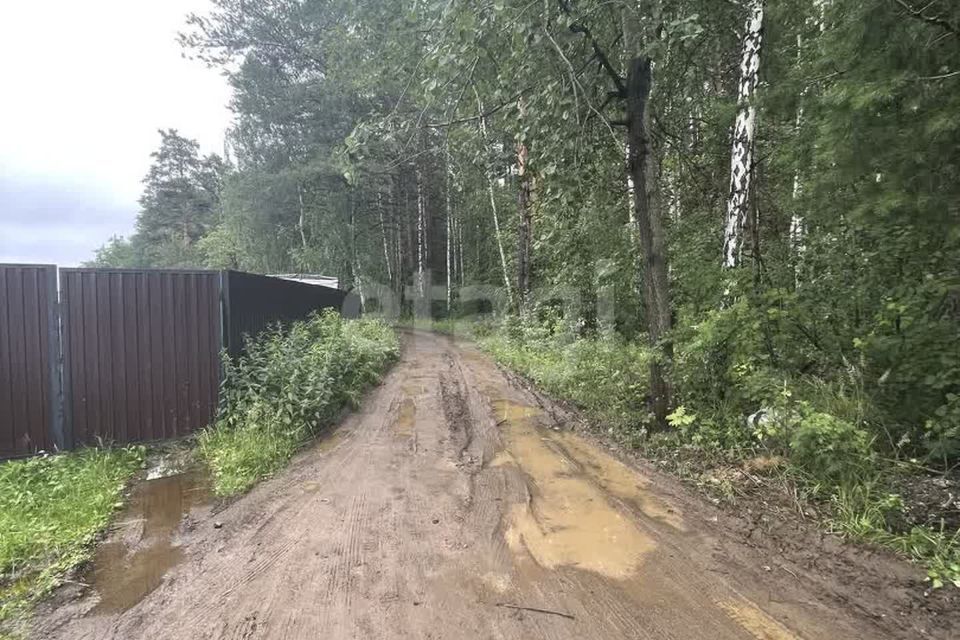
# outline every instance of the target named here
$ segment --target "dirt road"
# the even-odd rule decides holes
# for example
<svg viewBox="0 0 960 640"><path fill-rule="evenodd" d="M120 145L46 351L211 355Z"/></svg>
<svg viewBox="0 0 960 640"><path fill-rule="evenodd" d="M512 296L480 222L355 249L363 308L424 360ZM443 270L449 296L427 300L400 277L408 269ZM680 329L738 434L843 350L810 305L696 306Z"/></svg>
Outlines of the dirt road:
<svg viewBox="0 0 960 640"><path fill-rule="evenodd" d="M351 638L654 639L779 640L947 636L918 626L855 585L841 584L825 568L808 570L780 563L760 548L724 533L719 510L658 474L628 465L587 438L554 428L552 406L511 383L483 354L444 338L420 333L407 337L403 357L376 391L328 437L296 458L290 468L219 512L195 508L183 524L169 526L174 559L146 576L122 569L111 580L133 575L135 581L111 594L93 589L57 603L35 619L36 637L81 638Z"/></svg>

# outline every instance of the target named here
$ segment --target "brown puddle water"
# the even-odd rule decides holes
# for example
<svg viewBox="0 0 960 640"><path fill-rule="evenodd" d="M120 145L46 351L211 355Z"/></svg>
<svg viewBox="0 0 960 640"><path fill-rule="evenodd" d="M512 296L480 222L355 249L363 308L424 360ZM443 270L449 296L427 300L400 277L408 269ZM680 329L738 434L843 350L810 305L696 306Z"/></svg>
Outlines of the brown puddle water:
<svg viewBox="0 0 960 640"><path fill-rule="evenodd" d="M393 427L396 431L398 435L408 437L413 435L413 425L417 415L417 406L413 399L412 395L420 394L421 388L418 386L408 384L403 387L404 398L400 405L400 411L397 415L397 420L393 423Z"/></svg>
<svg viewBox="0 0 960 640"><path fill-rule="evenodd" d="M532 482L530 503L514 505L510 513L510 523L505 537L514 553L528 552L539 565L551 569L560 566L573 566L618 579L624 579L634 574L640 566L644 555L656 547L655 541L613 505L596 482L592 481L557 447L552 434L537 429L536 419L541 413L535 408L501 400L493 403L507 446L493 461L493 465L516 464ZM640 495L639 481L633 483L633 494ZM626 483L619 488L626 490Z"/></svg>
<svg viewBox="0 0 960 640"><path fill-rule="evenodd" d="M122 612L131 608L159 586L168 570L184 560L183 550L172 543L183 519L193 508L212 502L212 495L204 477L197 472L189 472L145 481L134 490L130 503L125 509L110 540L98 548L94 557L91 575L92 585L100 597L91 614Z"/></svg>
<svg viewBox="0 0 960 640"><path fill-rule="evenodd" d="M646 490L650 480L611 455L575 434L570 432L562 432L554 435L556 439L570 455L574 457L586 474L599 484L601 488L637 508L647 516L664 523L683 533L687 529L679 511L673 509Z"/></svg>

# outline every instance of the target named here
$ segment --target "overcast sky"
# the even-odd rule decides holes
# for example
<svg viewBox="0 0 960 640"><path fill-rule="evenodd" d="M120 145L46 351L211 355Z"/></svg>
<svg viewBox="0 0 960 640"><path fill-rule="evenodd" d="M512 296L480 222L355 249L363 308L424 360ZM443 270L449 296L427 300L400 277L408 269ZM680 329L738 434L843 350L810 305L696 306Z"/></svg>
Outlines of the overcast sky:
<svg viewBox="0 0 960 640"><path fill-rule="evenodd" d="M93 251L114 234L128 235L133 229L142 179L149 167L149 154L159 145L158 128L177 128L181 134L198 140L204 152L222 152L223 134L229 123L227 80L198 61L184 59L175 39L189 12L206 12L207 0L33 0L0 2L0 262L40 262L71 266L93 257Z"/></svg>

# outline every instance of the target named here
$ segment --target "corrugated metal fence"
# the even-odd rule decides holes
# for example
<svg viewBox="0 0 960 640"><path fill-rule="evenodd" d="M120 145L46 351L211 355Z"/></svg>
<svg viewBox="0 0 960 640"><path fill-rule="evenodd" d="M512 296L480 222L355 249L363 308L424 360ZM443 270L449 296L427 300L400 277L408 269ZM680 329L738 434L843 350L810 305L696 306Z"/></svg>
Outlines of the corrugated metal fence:
<svg viewBox="0 0 960 640"><path fill-rule="evenodd" d="M0 458L28 455L41 450L66 449L99 441L122 443L158 440L187 434L208 425L215 415L218 401L221 348L235 355L242 350L243 334L256 335L269 324L305 318L312 311L333 306L350 317L359 314L355 299L341 291L237 272L158 270L60 269L59 308L56 267L37 265L0 265Z"/></svg>
<svg viewBox="0 0 960 640"><path fill-rule="evenodd" d="M244 335L255 335L270 324L287 322L303 318L315 309L338 308L345 317L355 317L359 315L359 307L356 298L340 290L271 277L234 271L224 271L223 275L224 281L224 330L229 353L235 355L242 352Z"/></svg>
<svg viewBox="0 0 960 640"><path fill-rule="evenodd" d="M58 352L56 321L56 267L49 265L0 265L0 459L36 450L64 446L62 424L59 412L59 379L57 363Z"/></svg>
<svg viewBox="0 0 960 640"><path fill-rule="evenodd" d="M75 443L93 444L98 439L119 442L155 440L185 435L210 423L216 411L218 397L220 334L219 301L220 276L217 272L104 270L98 269L61 269L61 290L64 373L67 382L65 404Z"/></svg>

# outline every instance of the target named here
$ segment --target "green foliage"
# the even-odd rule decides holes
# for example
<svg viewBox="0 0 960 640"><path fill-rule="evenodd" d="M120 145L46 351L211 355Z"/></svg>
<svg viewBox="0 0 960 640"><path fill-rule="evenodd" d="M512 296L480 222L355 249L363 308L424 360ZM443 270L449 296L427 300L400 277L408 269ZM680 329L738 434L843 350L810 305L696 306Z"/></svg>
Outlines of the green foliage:
<svg viewBox="0 0 960 640"><path fill-rule="evenodd" d="M790 436L790 452L794 461L820 481L827 483L831 486L847 486L861 480L873 471L871 442L865 431L846 421L825 413L814 412L801 418Z"/></svg>
<svg viewBox="0 0 960 640"><path fill-rule="evenodd" d="M143 257L140 253L139 247L129 240L121 236L112 236L107 243L97 249L93 260L85 262L83 266L90 267L134 268L145 266Z"/></svg>
<svg viewBox="0 0 960 640"><path fill-rule="evenodd" d="M691 414L687 412L686 408L681 405L674 410L667 418L671 427L681 430L691 426L696 422L697 418L696 414Z"/></svg>
<svg viewBox="0 0 960 640"><path fill-rule="evenodd" d="M131 475L142 466L144 450L139 447L120 449L85 449L74 452L0 464L0 623L22 611L32 602L57 586L68 571L88 559L94 541L107 524L111 515L120 505L124 488Z"/></svg>
<svg viewBox="0 0 960 640"><path fill-rule="evenodd" d="M362 391L378 380L387 365L398 356L398 341L393 331L380 321L368 320L343 321L337 313L327 312L304 322L295 324L287 330L272 330L248 342L246 353L237 359L225 358L221 411L216 423L199 435L199 453L212 470L216 494L226 496L244 492L259 480L279 470L308 438L333 421L343 406L357 406Z"/></svg>

